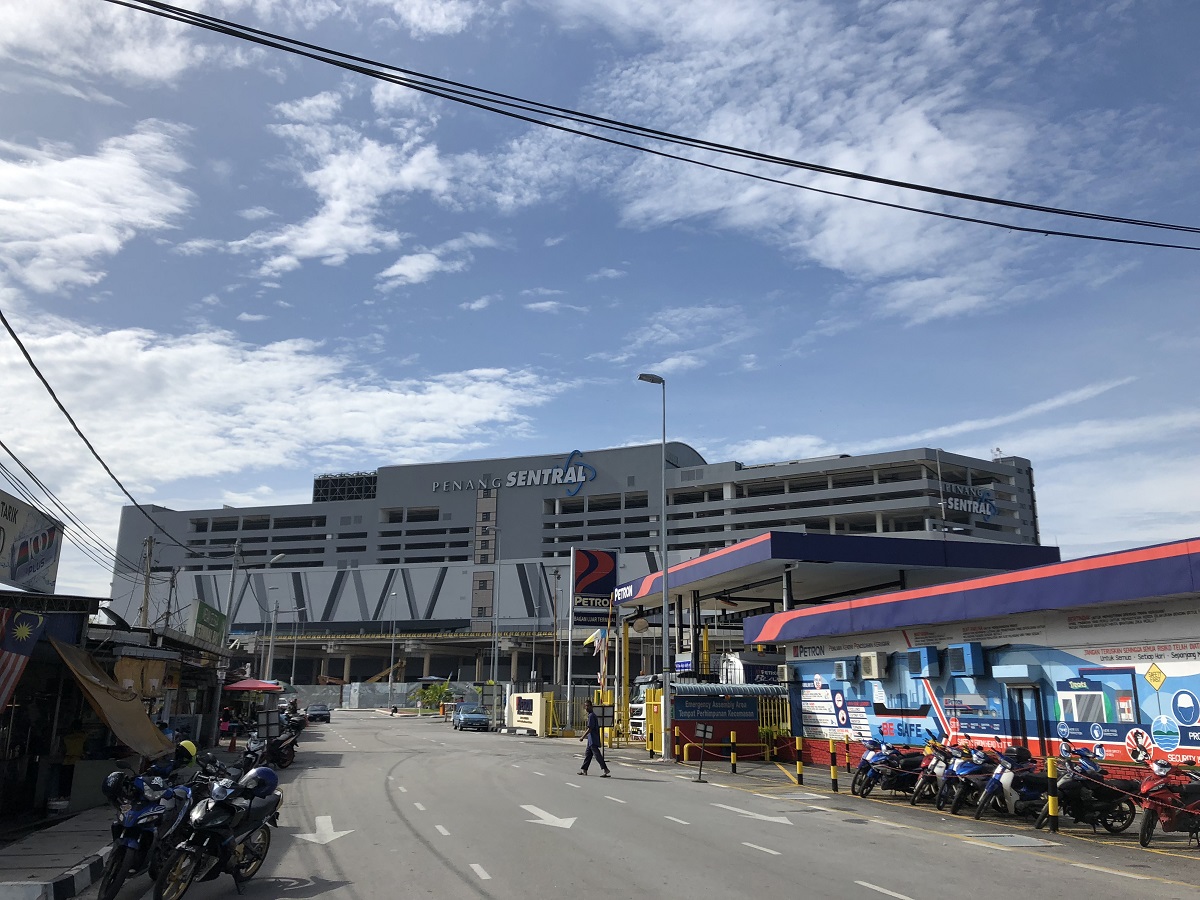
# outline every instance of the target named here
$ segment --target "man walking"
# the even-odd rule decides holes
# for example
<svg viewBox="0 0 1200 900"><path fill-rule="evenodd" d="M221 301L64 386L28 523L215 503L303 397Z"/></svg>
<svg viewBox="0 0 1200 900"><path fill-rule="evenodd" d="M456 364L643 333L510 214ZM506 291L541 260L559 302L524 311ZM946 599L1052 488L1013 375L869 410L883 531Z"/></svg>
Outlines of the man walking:
<svg viewBox="0 0 1200 900"><path fill-rule="evenodd" d="M602 753L599 721L594 711L593 705L590 700L586 700L584 706L587 716L586 734L580 736L580 741L587 740L586 752L582 766L578 774L585 775L594 756L602 770L602 778L610 777L610 772L606 764Z"/></svg>

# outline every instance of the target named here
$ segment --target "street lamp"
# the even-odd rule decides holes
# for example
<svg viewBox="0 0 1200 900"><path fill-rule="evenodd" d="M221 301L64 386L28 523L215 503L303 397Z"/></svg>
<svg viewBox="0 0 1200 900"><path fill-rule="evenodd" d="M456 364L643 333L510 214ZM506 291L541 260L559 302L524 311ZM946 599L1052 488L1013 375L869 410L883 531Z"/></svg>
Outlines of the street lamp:
<svg viewBox="0 0 1200 900"><path fill-rule="evenodd" d="M268 650L266 662L264 667L266 680L270 680L274 658L274 647L279 609L279 601L276 599L273 610L270 637L268 645ZM271 558L265 565L264 568L268 568L275 563L281 561L286 557L286 553L280 553Z"/></svg>
<svg viewBox="0 0 1200 900"><path fill-rule="evenodd" d="M663 673L661 722L662 758L667 759L671 744L670 678L671 674L668 635L670 622L669 615L668 572L669 568L668 557L666 474L666 414L665 379L657 374L643 373L638 375L638 381L659 385L662 390L662 413L660 521L662 600L662 644L662 665Z"/></svg>
<svg viewBox="0 0 1200 900"><path fill-rule="evenodd" d="M396 662L395 659L395 643L396 627L395 602L394 598L398 595L396 591L389 594L389 600L392 605L391 634L391 642L390 665L388 673L388 709L390 714L393 706L393 696L394 674Z"/></svg>

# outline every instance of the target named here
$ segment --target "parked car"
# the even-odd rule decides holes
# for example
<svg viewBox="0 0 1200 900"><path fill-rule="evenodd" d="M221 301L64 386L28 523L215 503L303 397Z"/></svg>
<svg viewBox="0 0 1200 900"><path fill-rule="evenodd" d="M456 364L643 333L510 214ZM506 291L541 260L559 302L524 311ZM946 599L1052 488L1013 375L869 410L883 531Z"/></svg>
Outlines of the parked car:
<svg viewBox="0 0 1200 900"><path fill-rule="evenodd" d="M485 730L490 730L490 718L486 710L478 704L466 703L456 705L451 718L452 727L457 730L464 730L470 728Z"/></svg>
<svg viewBox="0 0 1200 900"><path fill-rule="evenodd" d="M308 722L320 722L331 723L330 709L328 705L323 703L312 703L307 707L306 714Z"/></svg>

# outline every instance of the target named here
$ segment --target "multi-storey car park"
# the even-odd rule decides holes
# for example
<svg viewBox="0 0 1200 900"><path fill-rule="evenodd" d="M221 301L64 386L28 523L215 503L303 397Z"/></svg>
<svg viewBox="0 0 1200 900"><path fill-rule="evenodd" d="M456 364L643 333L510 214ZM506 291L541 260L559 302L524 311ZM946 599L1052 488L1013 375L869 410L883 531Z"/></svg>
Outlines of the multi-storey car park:
<svg viewBox="0 0 1200 900"><path fill-rule="evenodd" d="M418 657L423 674L479 679L484 657L497 650L507 654L501 680L522 680L551 658L552 637L562 634L568 620L570 559L572 548L617 550L622 582L659 570L662 450L659 444L529 457L381 467L377 471L316 476L311 504L190 510L149 507L157 528L134 506L123 509L117 549L119 560L142 560L141 570L118 563L111 592L114 610L136 622L142 616L193 633L205 606L230 614L230 633L263 632L275 617L281 650L271 675L309 683L324 675L348 681L375 676L396 658ZM747 466L733 461L708 464L691 446L673 441L666 446L667 541L672 564L718 550L767 531L963 540L1039 545L1033 473L1028 459L1005 456L984 460L928 448Z"/></svg>

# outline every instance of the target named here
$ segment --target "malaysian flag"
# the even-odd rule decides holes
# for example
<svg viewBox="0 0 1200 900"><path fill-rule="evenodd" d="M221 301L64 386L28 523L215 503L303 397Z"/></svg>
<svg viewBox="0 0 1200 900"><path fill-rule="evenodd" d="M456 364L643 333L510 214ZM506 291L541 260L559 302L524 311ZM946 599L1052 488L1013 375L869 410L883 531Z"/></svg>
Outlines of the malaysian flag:
<svg viewBox="0 0 1200 900"><path fill-rule="evenodd" d="M0 611L0 626L3 630L3 639L0 643L0 710L6 708L20 679L44 627L44 617L36 614L5 609Z"/></svg>

